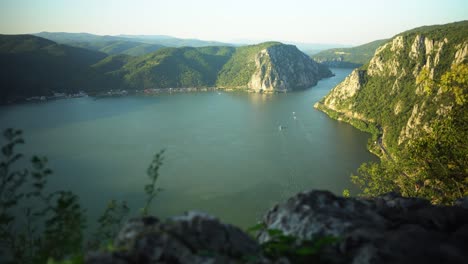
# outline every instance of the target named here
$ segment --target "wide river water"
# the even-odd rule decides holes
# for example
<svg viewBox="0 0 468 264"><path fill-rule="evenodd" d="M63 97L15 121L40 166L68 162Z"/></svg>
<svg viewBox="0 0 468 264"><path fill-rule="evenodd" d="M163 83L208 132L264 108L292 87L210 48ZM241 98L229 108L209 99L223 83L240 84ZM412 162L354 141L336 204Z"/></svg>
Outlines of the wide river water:
<svg viewBox="0 0 468 264"><path fill-rule="evenodd" d="M253 225L271 206L300 191L314 189L327 189L339 195L346 188L356 191L349 178L362 162L378 159L366 150L368 135L344 123L333 120L313 108L313 104L324 96L352 71L344 69L332 69L336 76L319 82L317 86L304 91L272 95L219 92L193 93L152 96L134 96L101 99L81 98L0 107L0 128L13 127L23 130L26 143L20 150L28 155L38 154L47 156L54 173L49 179L50 188L71 190L77 193L90 216L90 221L101 213L110 199L126 200L133 209L133 215L142 207L145 199L143 188L148 182L146 170L154 154L162 149L166 149L165 158L158 184L163 190L155 199L152 208L152 213L163 218L181 213L192 208L214 214L224 221L245 227Z"/></svg>

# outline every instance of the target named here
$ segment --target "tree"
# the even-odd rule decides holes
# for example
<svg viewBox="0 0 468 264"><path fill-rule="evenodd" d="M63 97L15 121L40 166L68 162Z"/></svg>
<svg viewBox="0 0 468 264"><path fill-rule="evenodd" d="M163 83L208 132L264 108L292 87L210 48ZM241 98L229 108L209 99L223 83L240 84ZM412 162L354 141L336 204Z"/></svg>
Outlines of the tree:
<svg viewBox="0 0 468 264"><path fill-rule="evenodd" d="M142 215L144 216L148 215L149 210L152 202L153 200L161 189L156 187L156 182L159 176L159 170L163 163L163 155L165 151L166 150L161 150L159 153L155 154L155 155L150 165L147 170L147 174L150 179L150 183L146 185L145 184L144 190L147 196L146 202L144 207L142 209Z"/></svg>
<svg viewBox="0 0 468 264"><path fill-rule="evenodd" d="M3 135L6 140L6 144L2 148L0 160L0 242L1 260L13 263L44 263L50 258L60 259L71 256L81 251L83 239L82 232L85 226L86 219L77 196L71 192L64 191L46 192L47 178L53 173L47 166L47 159L35 156L31 159L32 169L15 170L15 164L22 159L23 155L15 152L16 146L24 143L21 130L6 129Z"/></svg>

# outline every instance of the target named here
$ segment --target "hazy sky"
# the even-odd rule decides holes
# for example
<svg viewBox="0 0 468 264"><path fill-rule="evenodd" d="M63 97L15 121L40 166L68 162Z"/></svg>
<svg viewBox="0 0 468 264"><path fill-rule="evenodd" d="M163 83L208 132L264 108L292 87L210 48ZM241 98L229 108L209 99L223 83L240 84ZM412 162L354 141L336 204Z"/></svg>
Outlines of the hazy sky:
<svg viewBox="0 0 468 264"><path fill-rule="evenodd" d="M168 35L185 38L196 38L208 40L230 41L235 40L271 40L319 43L361 44L374 40L391 37L399 32L423 25L448 23L468 19L468 0L291 0L140 0L0 0L0 34L34 33L42 31L59 32L86 32L103 35L130 34L139 34Z"/></svg>

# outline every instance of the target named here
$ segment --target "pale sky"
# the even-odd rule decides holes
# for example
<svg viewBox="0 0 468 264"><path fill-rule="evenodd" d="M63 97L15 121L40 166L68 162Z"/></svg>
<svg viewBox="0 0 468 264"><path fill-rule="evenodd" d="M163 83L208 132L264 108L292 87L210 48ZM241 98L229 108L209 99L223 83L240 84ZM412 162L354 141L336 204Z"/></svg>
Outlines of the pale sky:
<svg viewBox="0 0 468 264"><path fill-rule="evenodd" d="M133 34L158 35L168 35L183 38L196 38L206 40L228 41L239 40L272 40L310 43L363 44L377 39L388 38L400 32L424 25L441 24L468 19L468 0L299 0L124 0L0 0L0 34L14 34L35 33L43 31L56 32L85 32L102 35Z"/></svg>

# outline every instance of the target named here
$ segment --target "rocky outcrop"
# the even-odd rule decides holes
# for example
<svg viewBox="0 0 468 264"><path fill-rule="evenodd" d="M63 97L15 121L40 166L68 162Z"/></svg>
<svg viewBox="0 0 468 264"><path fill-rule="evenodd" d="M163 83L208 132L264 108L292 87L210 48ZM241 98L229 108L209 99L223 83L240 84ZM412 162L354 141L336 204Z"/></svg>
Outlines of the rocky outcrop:
<svg viewBox="0 0 468 264"><path fill-rule="evenodd" d="M338 197L327 191L310 191L301 193L274 207L263 218L266 229L258 233L257 241L236 227L222 223L215 218L203 213L191 212L179 217L175 217L163 222L153 217L137 218L129 221L116 238L115 245L118 250L114 252L96 252L88 254L86 263L267 263L295 263L286 256L268 257L261 247L271 240L271 230L278 230L286 235L295 237L297 241L317 239L330 236L336 238L336 242L325 245L319 253L318 259L327 263L464 263L468 257L467 245L468 239L468 207L466 198L458 201L456 207L432 206L428 201L415 198L404 198L394 193L387 194L373 199Z"/></svg>
<svg viewBox="0 0 468 264"><path fill-rule="evenodd" d="M309 88L317 84L320 79L333 76L327 66L317 63L293 45L287 45L277 42L266 42L256 45L246 46L237 48L230 60L226 63L218 74L217 87L227 89L247 89L254 92L284 92L302 89Z"/></svg>
<svg viewBox="0 0 468 264"><path fill-rule="evenodd" d="M247 88L257 92L283 92L308 88L317 84L318 80L323 78L332 76L331 71L324 72L320 70L319 65L305 54L292 45L285 45L281 44L272 46L262 50L255 56L255 71L251 77Z"/></svg>
<svg viewBox="0 0 468 264"><path fill-rule="evenodd" d="M454 99L440 90L440 83L443 75L452 70L455 66L466 63L468 59L468 37L460 32L465 32L468 25L467 21L421 28L402 33L380 46L376 51L369 64L358 70L354 70L349 76L316 105L316 107L333 117L339 116L341 120L354 124L368 123L372 121L369 126L381 127L387 135L383 137L382 145L394 150L401 149L424 133L430 133L430 128L433 121L440 117L442 112L447 117L454 103ZM398 154L391 152L392 157L397 158Z"/></svg>
<svg viewBox="0 0 468 264"><path fill-rule="evenodd" d="M467 247L468 231L468 209L460 207L451 207L433 206L426 200L414 198L404 198L394 193L387 194L373 199L342 198L325 191L311 191L298 194L291 198L287 202L276 206L268 212L264 219L268 228L281 230L286 234L306 239L325 236L331 236L338 237L340 242L328 248L326 253L323 257L332 263L464 263L468 255ZM262 232L259 236L259 243L269 241L268 232Z"/></svg>
<svg viewBox="0 0 468 264"><path fill-rule="evenodd" d="M356 93L361 88L364 83L364 77L366 73L364 70L355 69L350 75L346 77L344 81L339 84L335 89L333 89L329 96L327 96L324 102L325 105L335 111L335 106L339 105L348 98L353 97Z"/></svg>
<svg viewBox="0 0 468 264"><path fill-rule="evenodd" d="M236 227L226 224L207 214L192 211L180 216L163 221L153 217L135 218L127 222L118 235L115 241L116 248L122 249L113 253L89 253L86 263L137 263L141 264L148 263L239 263L246 257L260 254L259 244L251 237Z"/></svg>

